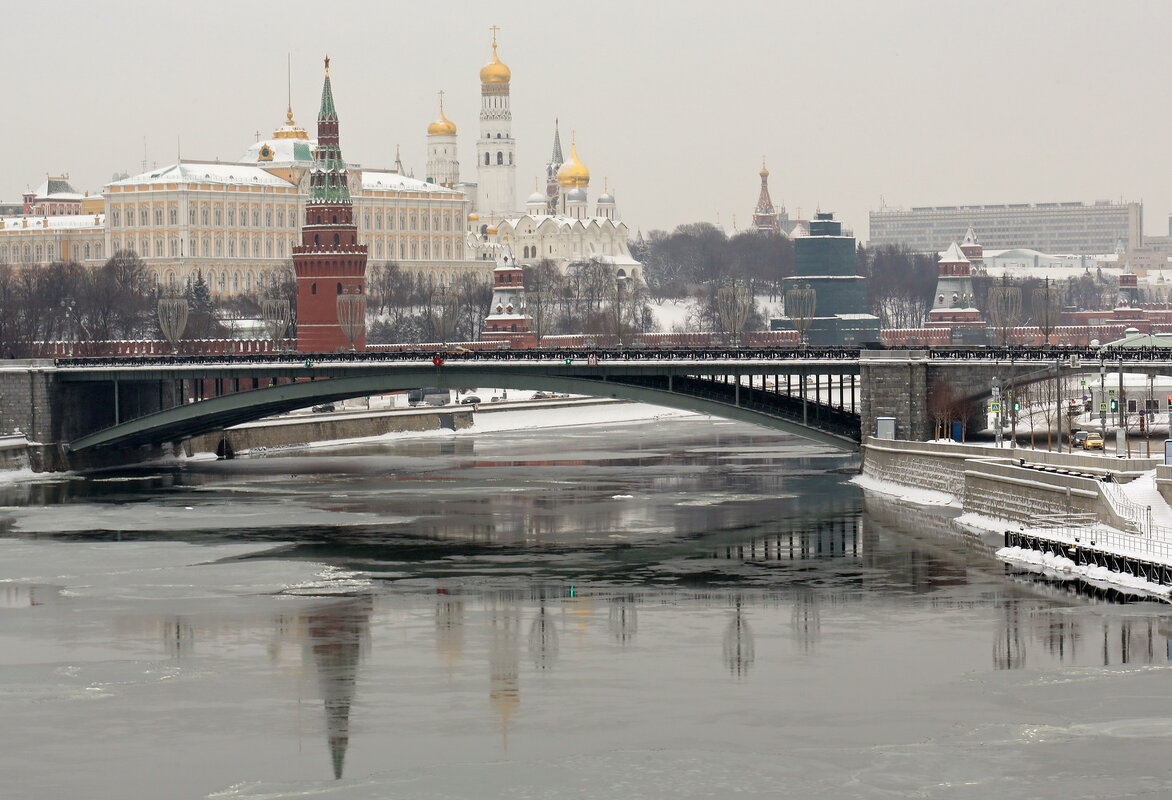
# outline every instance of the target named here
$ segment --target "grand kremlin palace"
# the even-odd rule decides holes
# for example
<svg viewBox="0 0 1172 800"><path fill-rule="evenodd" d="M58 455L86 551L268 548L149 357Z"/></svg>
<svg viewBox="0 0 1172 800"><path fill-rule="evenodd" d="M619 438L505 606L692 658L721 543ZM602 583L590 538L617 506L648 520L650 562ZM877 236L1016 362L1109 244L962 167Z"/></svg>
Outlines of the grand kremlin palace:
<svg viewBox="0 0 1172 800"><path fill-rule="evenodd" d="M185 160L112 182L97 196L66 195L77 214L41 215L40 210L62 206L48 202L67 182L44 183L44 192L58 191L45 199L26 193L25 216L0 218L0 264L45 265L66 259L97 267L118 250L135 251L160 285L180 286L200 273L215 296L260 292L278 269L291 267L292 247L299 242L316 142L295 122L292 108L270 138L250 145L238 162ZM489 275L501 247L510 249L524 264L548 257L563 268L573 262L603 259L628 275L639 274L627 246L628 227L618 219L614 198L608 191L598 197L596 214L587 213L586 191L590 176L575 152L565 164L555 129L553 156L546 166L546 191L530 197L523 210L518 209L510 95L511 70L500 61L494 36L492 58L480 71L481 103L474 183L460 179L456 125L446 118L441 101L439 117L427 127L428 157L425 181L407 176L397 157L395 170L366 170L352 165L347 174L360 241L368 246L370 266L392 264L446 281L468 271Z"/></svg>
<svg viewBox="0 0 1172 800"><path fill-rule="evenodd" d="M113 252L130 249L139 255L159 283L178 287L200 272L214 295L258 292L277 268L290 266L291 247L299 241L314 145L303 128L294 123L292 112L271 139L254 143L238 163L182 161L108 184L103 196L86 199L104 203L104 213L62 216L9 218L0 221L0 263L32 265L70 259L97 267ZM444 279L485 266L471 259L464 238L469 203L462 192L385 170L351 170L350 187L362 240L367 243L373 264L396 262L408 269L421 269Z"/></svg>

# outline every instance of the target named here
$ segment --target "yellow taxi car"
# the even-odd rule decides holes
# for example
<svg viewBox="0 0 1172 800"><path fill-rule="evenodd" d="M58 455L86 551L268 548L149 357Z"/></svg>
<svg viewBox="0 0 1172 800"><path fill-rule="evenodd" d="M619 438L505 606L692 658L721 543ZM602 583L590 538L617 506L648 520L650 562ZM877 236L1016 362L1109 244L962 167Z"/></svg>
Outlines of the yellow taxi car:
<svg viewBox="0 0 1172 800"><path fill-rule="evenodd" d="M1104 441L1100 433L1088 433L1083 443L1084 449L1089 450L1095 449L1104 450Z"/></svg>

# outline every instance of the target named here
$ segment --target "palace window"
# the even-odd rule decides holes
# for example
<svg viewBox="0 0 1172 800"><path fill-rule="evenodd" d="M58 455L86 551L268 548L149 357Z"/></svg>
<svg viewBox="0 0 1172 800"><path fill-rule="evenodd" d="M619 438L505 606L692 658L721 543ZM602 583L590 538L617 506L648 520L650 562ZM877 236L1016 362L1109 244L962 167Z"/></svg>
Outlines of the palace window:
<svg viewBox="0 0 1172 800"><path fill-rule="evenodd" d="M504 163L503 152L497 151L497 159L496 161L497 165L503 165Z"/></svg>
<svg viewBox="0 0 1172 800"><path fill-rule="evenodd" d="M163 212L161 208L156 208L154 213L155 223L156 226L161 226L163 223Z"/></svg>
<svg viewBox="0 0 1172 800"><path fill-rule="evenodd" d="M171 206L168 210L169 223L172 225L177 225L177 209L175 206Z"/></svg>
<svg viewBox="0 0 1172 800"><path fill-rule="evenodd" d="M193 225L196 224L196 209L193 207L189 207L189 225ZM206 224L206 217L203 223Z"/></svg>
<svg viewBox="0 0 1172 800"><path fill-rule="evenodd" d="M227 222L228 226L235 226L235 211L233 207L229 207L227 211Z"/></svg>
<svg viewBox="0 0 1172 800"><path fill-rule="evenodd" d="M114 209L112 213L112 227L120 227L120 212L118 209Z"/></svg>
<svg viewBox="0 0 1172 800"><path fill-rule="evenodd" d="M273 223L273 214L272 209L266 209L266 214L265 218L267 227L272 227Z"/></svg>
<svg viewBox="0 0 1172 800"><path fill-rule="evenodd" d="M252 216L252 221L253 227L260 227L260 211L254 208Z"/></svg>
<svg viewBox="0 0 1172 800"><path fill-rule="evenodd" d="M491 164L490 163L490 154L486 152L484 158L484 162L486 166Z"/></svg>
<svg viewBox="0 0 1172 800"><path fill-rule="evenodd" d="M218 238L215 243L215 253L216 257L222 257L222 248L223 242Z"/></svg>
<svg viewBox="0 0 1172 800"><path fill-rule="evenodd" d="M215 225L218 226L222 225L222 211L220 208L216 208L214 213ZM206 212L204 218L204 222L206 225Z"/></svg>
<svg viewBox="0 0 1172 800"><path fill-rule="evenodd" d="M145 227L149 225L149 213L146 208L142 208L139 215L140 219L141 226Z"/></svg>
<svg viewBox="0 0 1172 800"><path fill-rule="evenodd" d="M227 243L228 257L235 257L235 240L230 238Z"/></svg>

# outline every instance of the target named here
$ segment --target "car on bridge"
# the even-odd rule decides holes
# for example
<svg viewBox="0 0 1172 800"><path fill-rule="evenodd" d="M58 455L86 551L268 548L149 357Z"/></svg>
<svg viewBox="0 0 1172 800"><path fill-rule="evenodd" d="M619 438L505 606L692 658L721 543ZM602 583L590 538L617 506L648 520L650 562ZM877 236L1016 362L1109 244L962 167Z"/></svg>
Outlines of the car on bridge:
<svg viewBox="0 0 1172 800"><path fill-rule="evenodd" d="M1083 444L1084 449L1089 450L1095 449L1104 450L1104 440L1100 433L1088 433Z"/></svg>
<svg viewBox="0 0 1172 800"><path fill-rule="evenodd" d="M1084 430L1075 430L1071 437L1071 446L1081 448L1085 447L1085 442L1088 435L1088 432Z"/></svg>

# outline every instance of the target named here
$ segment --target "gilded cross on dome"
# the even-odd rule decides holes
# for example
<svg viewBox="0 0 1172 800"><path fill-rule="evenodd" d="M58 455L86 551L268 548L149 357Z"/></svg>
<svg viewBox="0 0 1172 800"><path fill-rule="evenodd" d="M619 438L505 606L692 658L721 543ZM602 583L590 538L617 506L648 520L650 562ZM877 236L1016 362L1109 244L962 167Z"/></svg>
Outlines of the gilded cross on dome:
<svg viewBox="0 0 1172 800"><path fill-rule="evenodd" d="M329 74L329 68L330 58L327 53L324 59L325 72L328 77Z"/></svg>

